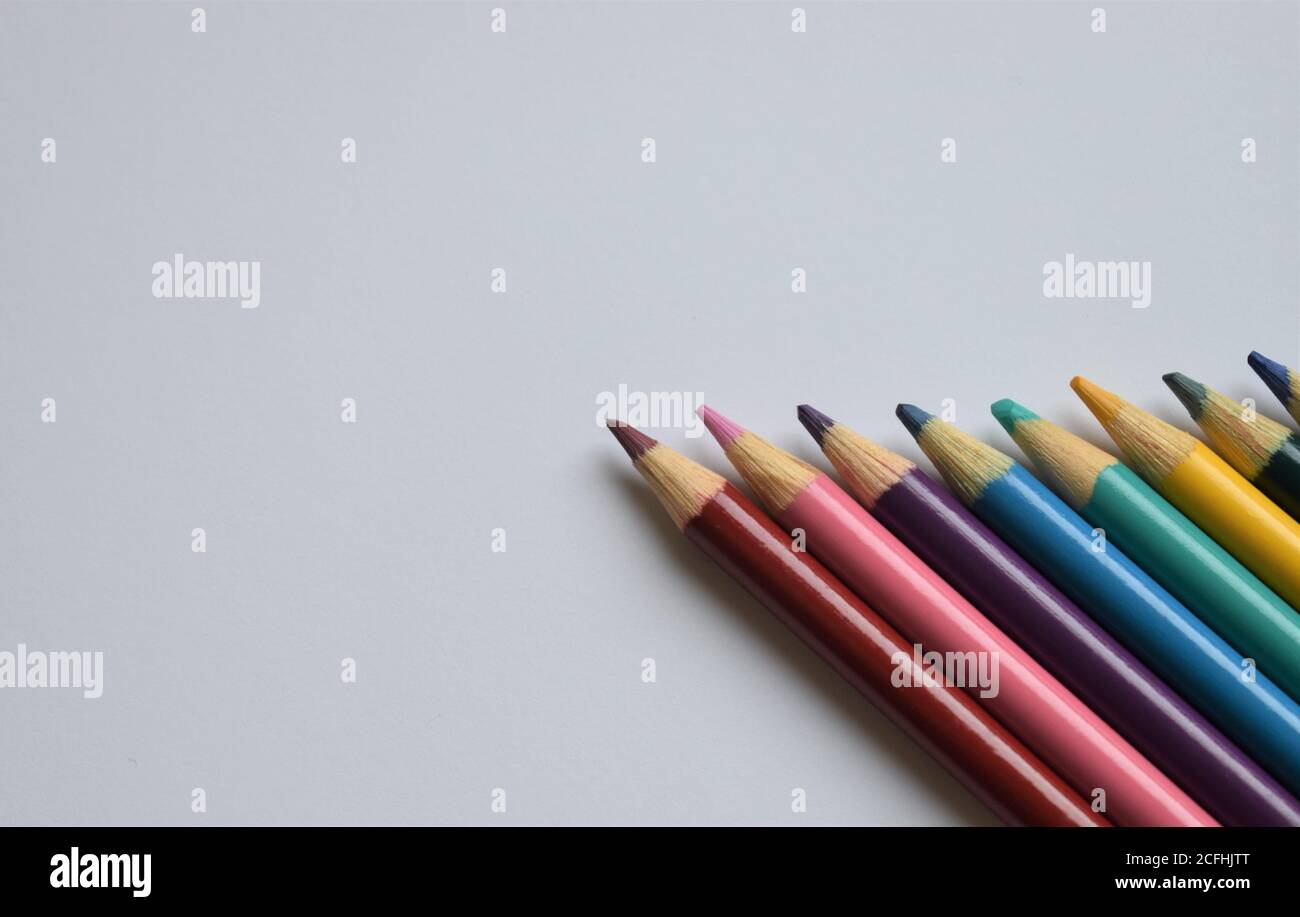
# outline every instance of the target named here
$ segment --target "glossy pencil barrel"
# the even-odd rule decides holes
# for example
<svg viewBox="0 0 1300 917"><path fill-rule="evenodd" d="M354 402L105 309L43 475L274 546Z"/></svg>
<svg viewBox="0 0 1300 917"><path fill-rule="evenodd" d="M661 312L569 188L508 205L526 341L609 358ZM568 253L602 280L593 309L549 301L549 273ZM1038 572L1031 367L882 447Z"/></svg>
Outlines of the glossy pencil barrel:
<svg viewBox="0 0 1300 917"><path fill-rule="evenodd" d="M1262 674L1252 684L1243 678L1243 658L1113 545L1097 546L1092 527L1019 466L1012 466L1006 474L988 485L972 507L978 515L1105 627L1294 793L1300 788L1300 707Z"/></svg>
<svg viewBox="0 0 1300 917"><path fill-rule="evenodd" d="M684 526L685 534L792 630L909 736L924 748L1004 821L1013 825L1078 826L1106 824L1063 781L990 716L984 713L960 690L940 686L892 687L891 678L896 666L913 655L903 638L809 555L793 550L786 534L728 483Z"/></svg>
<svg viewBox="0 0 1300 917"><path fill-rule="evenodd" d="M1130 652L1075 605L925 472L912 468L870 505L872 514L1143 753L1222 823L1234 826L1300 826L1300 803Z"/></svg>
<svg viewBox="0 0 1300 917"><path fill-rule="evenodd" d="M1300 524L1259 492L1210 449L1197 442L1195 449L1156 487L1160 492L1274 590L1294 608L1300 607Z"/></svg>
<svg viewBox="0 0 1300 917"><path fill-rule="evenodd" d="M968 692L1086 798L1099 788L1106 792L1106 815L1118 824L1130 826L1215 826L1215 819L953 589L828 478L819 474L777 517L787 530L804 529L809 551L904 634L928 651L984 654L990 668L996 660L998 681L995 692L968 685Z"/></svg>
<svg viewBox="0 0 1300 917"><path fill-rule="evenodd" d="M1092 498L1079 511L1092 524L1105 530L1107 537L1238 651L1255 660L1260 670L1295 700L1300 700L1300 615L1150 488L1124 465L1115 464L1102 471L1095 480Z"/></svg>
<svg viewBox="0 0 1300 917"><path fill-rule="evenodd" d="M1201 441L1078 375L1069 383L1123 452L1129 463L1152 487L1295 609L1300 609L1300 524ZM1164 377L1184 403L1199 412L1209 404L1214 408L1203 415L1210 437L1239 461L1251 461L1235 444L1243 435L1257 446L1267 448L1269 424L1283 433L1285 429L1269 420L1254 428L1240 424L1239 407L1178 373Z"/></svg>

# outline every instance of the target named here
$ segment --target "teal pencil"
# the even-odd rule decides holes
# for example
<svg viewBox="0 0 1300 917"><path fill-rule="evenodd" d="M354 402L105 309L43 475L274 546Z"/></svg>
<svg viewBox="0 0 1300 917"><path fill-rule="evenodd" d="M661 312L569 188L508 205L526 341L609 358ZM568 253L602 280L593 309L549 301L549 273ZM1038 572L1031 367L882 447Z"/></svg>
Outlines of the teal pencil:
<svg viewBox="0 0 1300 917"><path fill-rule="evenodd" d="M1256 372L1295 420L1300 424L1300 375L1282 364L1268 358L1253 350L1248 357L1249 366Z"/></svg>
<svg viewBox="0 0 1300 917"><path fill-rule="evenodd" d="M992 413L1031 460L1042 478L1088 522L1104 531L1106 540L1118 547L1245 657L1254 658L1259 669L1296 700L1300 700L1300 615L1114 456L1044 419L1008 398L992 405Z"/></svg>
<svg viewBox="0 0 1300 917"><path fill-rule="evenodd" d="M1253 670L1239 654L1113 544L1099 542L1091 526L1021 466L1002 453L912 405L900 405L898 415L953 490L975 514L1202 713L1293 792L1300 792L1300 706L1263 674Z"/></svg>

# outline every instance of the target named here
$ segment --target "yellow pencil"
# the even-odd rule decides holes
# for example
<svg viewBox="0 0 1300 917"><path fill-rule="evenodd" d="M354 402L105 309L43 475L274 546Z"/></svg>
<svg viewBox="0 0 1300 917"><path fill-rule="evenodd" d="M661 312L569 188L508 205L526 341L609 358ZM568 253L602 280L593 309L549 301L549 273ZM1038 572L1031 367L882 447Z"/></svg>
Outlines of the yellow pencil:
<svg viewBox="0 0 1300 917"><path fill-rule="evenodd" d="M1222 459L1193 436L1166 423L1083 378L1075 377L1070 384L1135 468L1157 490L1296 609L1300 607L1300 525Z"/></svg>

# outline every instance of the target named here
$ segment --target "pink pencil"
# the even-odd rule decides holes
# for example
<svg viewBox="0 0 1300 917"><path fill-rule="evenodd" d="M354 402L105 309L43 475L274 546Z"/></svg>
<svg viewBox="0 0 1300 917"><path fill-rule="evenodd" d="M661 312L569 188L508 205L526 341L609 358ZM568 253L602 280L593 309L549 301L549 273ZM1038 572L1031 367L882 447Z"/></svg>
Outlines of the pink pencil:
<svg viewBox="0 0 1300 917"><path fill-rule="evenodd" d="M945 655L937 670L943 676L948 658L965 665L953 665L949 674L961 678L972 697L1036 752L1086 799L1104 800L1104 812L1118 824L1130 826L1216 826L1213 818L934 572L824 474L706 407L699 414L734 466L777 520L796 537L802 529L808 550L925 652Z"/></svg>

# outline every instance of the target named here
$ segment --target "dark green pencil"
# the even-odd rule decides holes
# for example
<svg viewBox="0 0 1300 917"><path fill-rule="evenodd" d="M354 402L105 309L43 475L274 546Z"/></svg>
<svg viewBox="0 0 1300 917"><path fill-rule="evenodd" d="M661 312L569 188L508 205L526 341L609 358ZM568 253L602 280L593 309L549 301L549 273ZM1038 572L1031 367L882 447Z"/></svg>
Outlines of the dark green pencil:
<svg viewBox="0 0 1300 917"><path fill-rule="evenodd" d="M1300 437L1279 423L1253 411L1248 413L1242 405L1180 373L1171 373L1162 377L1207 436L1216 452L1248 480L1293 517L1300 519Z"/></svg>

